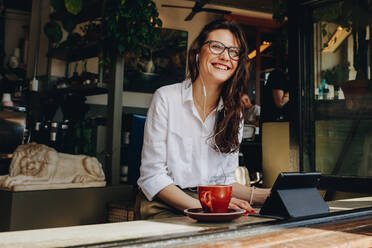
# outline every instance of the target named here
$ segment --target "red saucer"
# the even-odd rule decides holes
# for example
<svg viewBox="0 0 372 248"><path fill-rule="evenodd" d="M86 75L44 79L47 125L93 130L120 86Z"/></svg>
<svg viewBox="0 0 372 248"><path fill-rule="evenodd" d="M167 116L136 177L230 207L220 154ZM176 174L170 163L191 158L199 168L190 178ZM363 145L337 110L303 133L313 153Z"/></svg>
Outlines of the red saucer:
<svg viewBox="0 0 372 248"><path fill-rule="evenodd" d="M207 213L203 212L202 208L193 208L191 209L185 209L184 212L189 217L199 221L206 222L224 222L231 221L239 217L246 212L245 210L241 209L230 209L225 213Z"/></svg>

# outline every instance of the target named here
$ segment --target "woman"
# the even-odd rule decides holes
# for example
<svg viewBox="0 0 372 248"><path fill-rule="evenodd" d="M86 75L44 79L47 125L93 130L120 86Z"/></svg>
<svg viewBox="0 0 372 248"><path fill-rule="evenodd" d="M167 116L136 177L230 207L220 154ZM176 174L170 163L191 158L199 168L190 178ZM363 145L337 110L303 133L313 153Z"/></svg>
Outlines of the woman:
<svg viewBox="0 0 372 248"><path fill-rule="evenodd" d="M242 99L243 102L246 109L245 114L246 114L245 121L246 123L254 125L257 127L259 127L259 123L260 113L261 109L260 106L255 104L254 102L252 103L247 94L243 94Z"/></svg>
<svg viewBox="0 0 372 248"><path fill-rule="evenodd" d="M137 196L136 207L137 218L143 219L169 217L182 214L184 209L201 207L195 190L198 185L215 184L233 184L232 198L229 207L245 209L250 212L255 212L248 202L262 204L270 191L266 189L255 189L244 186L235 182L234 176L238 163L238 152L242 134L244 105L240 99L247 88L249 64L247 53L248 49L242 32L236 24L225 20L217 20L205 26L190 48L188 56L188 63L190 74L189 78L180 83L162 87L155 92L147 117L145 128L140 177L138 181L141 191Z"/></svg>

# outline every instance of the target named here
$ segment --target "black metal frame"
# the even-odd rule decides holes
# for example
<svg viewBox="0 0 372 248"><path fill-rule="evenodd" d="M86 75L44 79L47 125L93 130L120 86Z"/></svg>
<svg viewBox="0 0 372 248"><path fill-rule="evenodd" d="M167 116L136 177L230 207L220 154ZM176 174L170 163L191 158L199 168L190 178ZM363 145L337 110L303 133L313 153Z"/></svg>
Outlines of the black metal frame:
<svg viewBox="0 0 372 248"><path fill-rule="evenodd" d="M359 193L366 194L372 194L372 189L371 185L372 181L372 178L362 177L345 176L341 176L323 175L320 181L319 188L320 189L328 190L328 192L338 191L349 192Z"/></svg>
<svg viewBox="0 0 372 248"><path fill-rule="evenodd" d="M330 3L338 2L341 0L304 0L300 1L291 1L288 6L289 48L289 72L291 84L291 108L290 131L290 159L293 169L299 164L300 171L315 171L315 140L314 135L315 127L312 121L315 113L313 112L314 87L312 83L314 81L313 36L313 32L312 13L315 8L318 8ZM372 190L367 190L366 186L372 184L372 178L347 177L332 175L322 177L321 188L336 191L340 191L366 193L372 193Z"/></svg>

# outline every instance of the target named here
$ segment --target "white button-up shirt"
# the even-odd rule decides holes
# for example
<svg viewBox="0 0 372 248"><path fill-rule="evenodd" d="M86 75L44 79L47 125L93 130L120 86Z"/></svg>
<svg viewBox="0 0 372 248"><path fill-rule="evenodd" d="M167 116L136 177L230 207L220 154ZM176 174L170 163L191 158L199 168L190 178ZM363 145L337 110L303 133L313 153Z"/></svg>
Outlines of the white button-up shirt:
<svg viewBox="0 0 372 248"><path fill-rule="evenodd" d="M214 184L231 184L235 182L234 174L238 164L238 152L228 154L216 152L213 148L214 142L213 133L217 112L223 109L223 102L222 97L219 101L217 108L210 113L204 123L203 123L194 104L192 94L192 84L190 78L180 83L174 84L159 88L154 94L151 105L148 111L147 116L144 133L144 138L140 171L140 177L137 182L145 195L151 201L155 195L165 187L171 184L175 184L182 188L195 187L199 185ZM241 125L239 136L240 142L242 137L242 129L243 125Z"/></svg>

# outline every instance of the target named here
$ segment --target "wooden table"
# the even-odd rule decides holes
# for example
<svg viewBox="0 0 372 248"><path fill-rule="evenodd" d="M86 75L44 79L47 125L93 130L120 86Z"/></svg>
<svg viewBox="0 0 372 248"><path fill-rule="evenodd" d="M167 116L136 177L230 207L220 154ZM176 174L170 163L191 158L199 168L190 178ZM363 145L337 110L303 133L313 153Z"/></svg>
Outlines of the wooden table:
<svg viewBox="0 0 372 248"><path fill-rule="evenodd" d="M250 216L243 216L231 222L223 223L201 223L187 217L180 217L149 221L138 221L104 224L33 230L0 233L0 247L27 247L31 248L40 247L67 247L71 246L114 247L132 246L141 247L245 247L344 247L372 247L372 197L341 201L329 202L333 213L328 216L308 219L286 221ZM348 211L357 208L366 208L362 211L356 212Z"/></svg>
<svg viewBox="0 0 372 248"><path fill-rule="evenodd" d="M291 248L296 247L307 248L320 247L318 248L332 247L337 248L342 247L353 248L372 247L372 216L351 220L341 220L328 223L318 224L301 227L290 227L269 231L271 230L261 233L248 233L245 235L236 235L233 237L229 237L222 239L211 239L208 241L201 241L190 244L176 246L182 248L190 247L207 248L220 248L224 247L228 248L235 247L266 248Z"/></svg>

